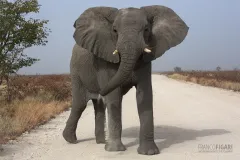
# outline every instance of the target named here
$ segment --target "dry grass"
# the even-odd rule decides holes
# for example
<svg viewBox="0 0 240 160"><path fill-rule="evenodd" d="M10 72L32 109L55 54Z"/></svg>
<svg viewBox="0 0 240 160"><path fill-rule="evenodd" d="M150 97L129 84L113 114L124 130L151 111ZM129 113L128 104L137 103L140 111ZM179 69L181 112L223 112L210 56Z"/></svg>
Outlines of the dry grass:
<svg viewBox="0 0 240 160"><path fill-rule="evenodd" d="M54 116L69 108L69 102L60 102L56 101L48 102L44 102L35 98L26 98L25 100L19 101L15 101L11 104L7 106L5 111L1 111L3 115L1 115L0 122L0 143L3 143L10 139L13 139L18 136L22 134L23 132L28 131L33 128L48 121L49 119L54 118Z"/></svg>
<svg viewBox="0 0 240 160"><path fill-rule="evenodd" d="M179 80L187 81L199 84L206 86L209 86L221 88L229 90L238 91L239 93L240 89L240 72L238 71L220 71L216 72L189 72L171 73L164 73L170 78L171 78Z"/></svg>
<svg viewBox="0 0 240 160"><path fill-rule="evenodd" d="M54 116L58 114L70 107L71 90L70 85L70 79L68 75L50 75L46 76L25 76L15 77L12 81L13 86L11 90L12 92L12 102L8 103L2 98L0 102L0 144L6 142L11 139L13 139L22 134L23 132L31 130L33 128L46 122L50 119L56 117ZM3 88L1 91L2 94L1 97L5 96Z"/></svg>

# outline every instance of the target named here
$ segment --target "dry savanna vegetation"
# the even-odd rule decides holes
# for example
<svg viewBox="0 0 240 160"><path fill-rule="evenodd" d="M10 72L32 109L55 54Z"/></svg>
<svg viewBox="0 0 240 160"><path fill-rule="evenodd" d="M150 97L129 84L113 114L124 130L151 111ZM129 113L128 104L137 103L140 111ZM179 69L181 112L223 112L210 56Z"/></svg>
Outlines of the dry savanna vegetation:
<svg viewBox="0 0 240 160"><path fill-rule="evenodd" d="M238 91L239 93L240 89L240 71L238 70L236 70L231 71L190 71L170 72L166 72L160 73L166 75L170 78L176 79L179 80L187 81L199 84L206 86L209 86L221 88L229 90Z"/></svg>
<svg viewBox="0 0 240 160"><path fill-rule="evenodd" d="M0 144L9 141L7 140L13 139L25 132L30 130L37 126L45 123L56 115L69 108L71 96L70 77L69 75L38 75L34 76L15 76L10 78L11 87L10 88L9 95L5 84L1 85L0 92ZM9 97L11 100L9 103Z"/></svg>

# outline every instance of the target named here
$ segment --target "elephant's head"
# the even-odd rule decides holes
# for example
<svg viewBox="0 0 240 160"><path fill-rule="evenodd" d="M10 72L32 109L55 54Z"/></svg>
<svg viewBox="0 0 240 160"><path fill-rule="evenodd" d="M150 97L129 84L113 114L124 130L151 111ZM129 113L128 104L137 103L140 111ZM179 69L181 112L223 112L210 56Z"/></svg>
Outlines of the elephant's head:
<svg viewBox="0 0 240 160"><path fill-rule="evenodd" d="M109 7L98 7L90 8L83 12L74 24L75 29L74 38L77 44L86 49L98 57L112 63L120 63L118 70L114 77L109 82L106 87L101 90L100 94L104 96L122 84L131 74L137 61L139 60L140 56L144 59L145 55L153 55L151 61L163 55L166 51L182 42L185 38L188 32L189 28L181 18L171 9L163 6L146 6L139 9L135 8L118 9Z"/></svg>

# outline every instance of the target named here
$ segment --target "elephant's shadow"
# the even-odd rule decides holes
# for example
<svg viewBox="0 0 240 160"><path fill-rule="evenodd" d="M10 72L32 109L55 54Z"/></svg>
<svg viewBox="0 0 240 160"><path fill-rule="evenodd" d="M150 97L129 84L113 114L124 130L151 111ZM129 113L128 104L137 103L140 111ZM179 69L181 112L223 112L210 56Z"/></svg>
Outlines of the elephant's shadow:
<svg viewBox="0 0 240 160"><path fill-rule="evenodd" d="M198 137L203 137L207 136L220 135L230 133L229 131L222 129L211 129L197 130L185 129L173 126L155 126L155 139L156 143L159 148L160 151L166 148L168 148L172 145L185 142L185 141L194 140ZM139 144L138 136L139 132L139 127L132 127L130 128L124 129L122 133L122 137L131 138L136 138L136 140L126 144L125 143L126 147L131 147ZM158 142L159 139L164 140Z"/></svg>

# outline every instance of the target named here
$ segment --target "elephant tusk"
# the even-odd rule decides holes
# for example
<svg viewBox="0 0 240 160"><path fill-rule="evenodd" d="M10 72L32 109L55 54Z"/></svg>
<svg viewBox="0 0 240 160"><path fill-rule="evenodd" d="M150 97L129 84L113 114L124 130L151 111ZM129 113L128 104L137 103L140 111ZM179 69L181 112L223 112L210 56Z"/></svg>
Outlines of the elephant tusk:
<svg viewBox="0 0 240 160"><path fill-rule="evenodd" d="M113 55L117 54L118 52L116 49L113 53Z"/></svg>
<svg viewBox="0 0 240 160"><path fill-rule="evenodd" d="M145 48L144 51L148 53L151 53L151 50L147 48Z"/></svg>

